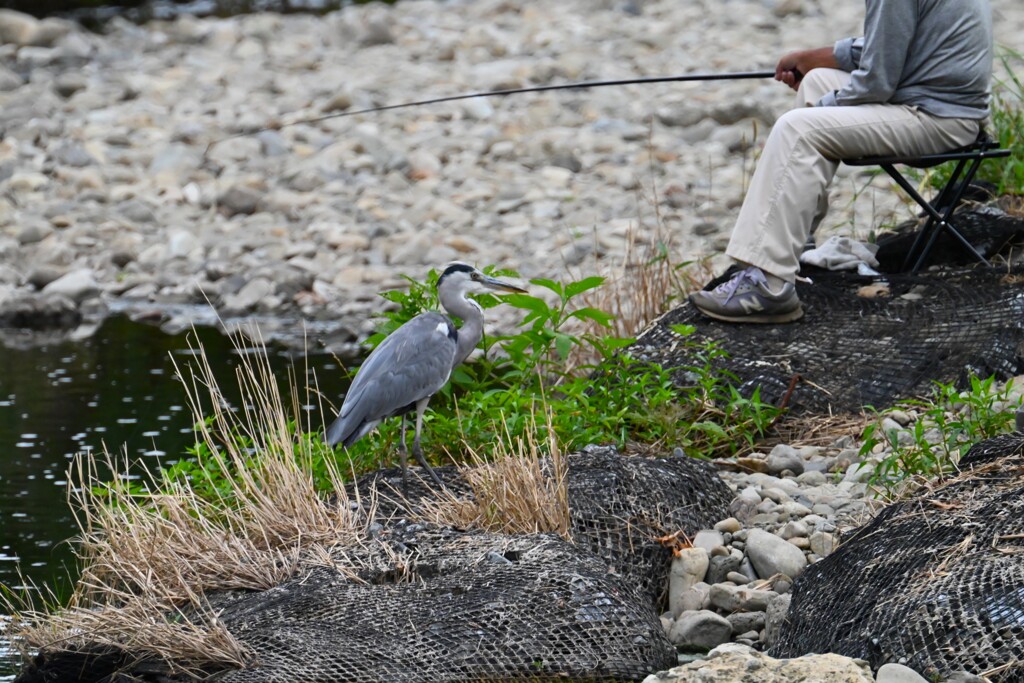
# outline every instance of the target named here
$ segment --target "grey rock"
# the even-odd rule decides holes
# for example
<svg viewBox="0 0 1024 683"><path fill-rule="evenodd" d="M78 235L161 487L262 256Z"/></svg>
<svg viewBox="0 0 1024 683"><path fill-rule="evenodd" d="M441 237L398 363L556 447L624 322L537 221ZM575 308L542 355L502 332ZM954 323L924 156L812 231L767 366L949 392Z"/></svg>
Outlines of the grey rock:
<svg viewBox="0 0 1024 683"><path fill-rule="evenodd" d="M794 578L798 576L807 564L806 558L801 550L778 536L760 529L752 529L748 535L746 550L747 554L759 576L764 579L777 574L781 574Z"/></svg>
<svg viewBox="0 0 1024 683"><path fill-rule="evenodd" d="M33 244L40 242L55 232L50 225L43 223L30 223L25 225L18 231L17 240L21 246Z"/></svg>
<svg viewBox="0 0 1024 683"><path fill-rule="evenodd" d="M274 293L274 283L264 278L255 278L246 283L236 294L225 296L223 302L225 310L231 314L249 312L262 301Z"/></svg>
<svg viewBox="0 0 1024 683"><path fill-rule="evenodd" d="M54 81L54 91L63 98L68 98L80 91L85 90L88 86L88 82L86 78L77 71L70 71L60 74Z"/></svg>
<svg viewBox="0 0 1024 683"><path fill-rule="evenodd" d="M95 158L79 145L69 141L63 141L52 150L51 154L54 160L61 165L79 168L92 165L96 163Z"/></svg>
<svg viewBox="0 0 1024 683"><path fill-rule="evenodd" d="M898 663L888 663L881 666L876 673L876 683L929 683L926 679L917 672L909 667Z"/></svg>
<svg viewBox="0 0 1024 683"><path fill-rule="evenodd" d="M728 620L712 611L703 610L694 612L685 612L679 615L668 635L670 640L681 649L691 651L707 651L723 643L728 642L732 634L732 626Z"/></svg>
<svg viewBox="0 0 1024 683"><path fill-rule="evenodd" d="M791 521L786 524L779 533L779 535L782 539L787 540L796 537L807 537L810 532L806 524L801 521Z"/></svg>
<svg viewBox="0 0 1024 683"><path fill-rule="evenodd" d="M792 598L791 594L785 593L771 599L765 612L765 640L766 644L770 645L774 643L778 636L782 625L787 615Z"/></svg>
<svg viewBox="0 0 1024 683"><path fill-rule="evenodd" d="M732 626L734 634L742 634L751 631L759 632L765 627L766 613L761 610L756 612L739 612L727 615L726 618Z"/></svg>
<svg viewBox="0 0 1024 683"><path fill-rule="evenodd" d="M812 552L820 557L825 557L833 552L835 548L835 543L834 536L830 533L822 531L814 531L809 538L809 547Z"/></svg>
<svg viewBox="0 0 1024 683"><path fill-rule="evenodd" d="M679 605L680 598L695 585L704 580L709 564L708 552L701 548L686 548L679 551L679 555L672 560L669 579L669 609L674 613L679 613L683 611Z"/></svg>
<svg viewBox="0 0 1024 683"><path fill-rule="evenodd" d="M804 463L798 452L790 446L783 444L779 444L772 449L766 460L767 467L770 474L776 475L780 474L787 469L795 475L801 475L804 471Z"/></svg>
<svg viewBox="0 0 1024 683"><path fill-rule="evenodd" d="M741 523L736 518L730 517L713 525L715 530L724 533L734 533L740 530L742 527Z"/></svg>
<svg viewBox="0 0 1024 683"><path fill-rule="evenodd" d="M724 545L724 539L722 533L716 530L700 530L693 538L691 542L694 547L703 548L709 555L714 548Z"/></svg>
<svg viewBox="0 0 1024 683"><path fill-rule="evenodd" d="M217 202L222 211L230 216L241 214L247 215L255 213L258 207L262 194L248 187L238 186L233 186L219 196Z"/></svg>
<svg viewBox="0 0 1024 683"><path fill-rule="evenodd" d="M27 282L38 290L42 290L46 286L59 278L64 274L63 270L57 268L46 266L40 266L31 270L27 278Z"/></svg>
<svg viewBox="0 0 1024 683"><path fill-rule="evenodd" d="M79 302L98 293L99 287L93 271L87 268L80 268L65 274L43 287L42 293L48 295L58 295Z"/></svg>
<svg viewBox="0 0 1024 683"><path fill-rule="evenodd" d="M742 560L732 555L719 556L711 557L705 581L710 584L717 584L726 581L727 577L730 572L738 571Z"/></svg>
<svg viewBox="0 0 1024 683"><path fill-rule="evenodd" d="M150 223L155 221L156 217L152 207L143 201L136 199L129 199L115 206L115 211L127 220L136 223Z"/></svg>
<svg viewBox="0 0 1024 683"><path fill-rule="evenodd" d="M40 21L29 15L11 9L0 9L0 43L14 44L20 46L26 46L32 44L39 30Z"/></svg>
<svg viewBox="0 0 1024 683"><path fill-rule="evenodd" d="M274 130L265 130L257 134L257 139L260 143L262 153L266 156L271 157L282 156L288 153L290 148L287 142L279 132Z"/></svg>
<svg viewBox="0 0 1024 683"><path fill-rule="evenodd" d="M727 581L733 582L738 585L742 585L747 583L749 579L746 575L738 571L729 572L726 577Z"/></svg>

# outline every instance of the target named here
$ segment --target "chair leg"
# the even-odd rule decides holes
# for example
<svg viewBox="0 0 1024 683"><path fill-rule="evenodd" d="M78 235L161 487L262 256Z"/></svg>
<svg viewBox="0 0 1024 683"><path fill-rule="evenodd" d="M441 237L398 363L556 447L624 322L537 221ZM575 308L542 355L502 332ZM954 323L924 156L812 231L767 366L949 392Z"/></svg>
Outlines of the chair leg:
<svg viewBox="0 0 1024 683"><path fill-rule="evenodd" d="M964 192L979 168L982 158L977 156L964 174L964 167L967 160L960 160L946 185L932 203L925 200L907 180L890 163L881 165L894 181L923 208L928 215L928 219L907 254L903 266L904 271L913 263L910 273L916 273L922 266L942 230L947 230L978 260L987 266L991 265L956 228L950 220ZM948 201L945 210L941 215L935 207Z"/></svg>

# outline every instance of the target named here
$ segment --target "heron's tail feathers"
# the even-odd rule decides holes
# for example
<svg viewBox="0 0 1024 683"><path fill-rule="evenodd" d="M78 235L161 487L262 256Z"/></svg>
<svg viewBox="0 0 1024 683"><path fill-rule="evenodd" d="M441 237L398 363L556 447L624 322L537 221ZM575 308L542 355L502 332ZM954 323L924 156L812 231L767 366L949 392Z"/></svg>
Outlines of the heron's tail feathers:
<svg viewBox="0 0 1024 683"><path fill-rule="evenodd" d="M328 428L325 435L325 440L331 447L341 444L346 448L352 445L375 427L377 422L368 422L364 420L355 423L350 416L339 416Z"/></svg>

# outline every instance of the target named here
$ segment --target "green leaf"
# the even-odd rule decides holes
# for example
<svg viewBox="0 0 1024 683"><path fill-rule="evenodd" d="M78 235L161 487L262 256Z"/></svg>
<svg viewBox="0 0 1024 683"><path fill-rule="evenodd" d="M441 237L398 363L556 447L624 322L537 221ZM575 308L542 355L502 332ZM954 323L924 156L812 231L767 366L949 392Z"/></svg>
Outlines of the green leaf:
<svg viewBox="0 0 1024 683"><path fill-rule="evenodd" d="M583 320L591 320L605 327L609 327L616 317L598 309L591 307L584 307L571 312L570 317L574 317Z"/></svg>
<svg viewBox="0 0 1024 683"><path fill-rule="evenodd" d="M592 276L579 281L569 283L565 288L565 298L570 299L586 291L597 288L604 283L605 278L598 276Z"/></svg>

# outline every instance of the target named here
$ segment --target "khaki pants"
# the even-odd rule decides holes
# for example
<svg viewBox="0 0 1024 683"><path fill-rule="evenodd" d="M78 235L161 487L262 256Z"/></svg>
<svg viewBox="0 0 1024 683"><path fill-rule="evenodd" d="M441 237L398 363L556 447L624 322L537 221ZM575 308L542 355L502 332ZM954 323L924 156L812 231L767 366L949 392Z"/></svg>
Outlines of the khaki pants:
<svg viewBox="0 0 1024 683"><path fill-rule="evenodd" d="M766 272L792 283L799 269L799 256L810 234L824 216L828 206L828 189L841 159L868 156L939 153L974 142L981 124L978 120L938 118L906 105L878 104L824 107L813 106L825 93L841 88L851 75L841 70L819 68L811 71L803 78L797 96L797 107L781 116L771 130L745 196L726 254L736 260L757 266Z"/></svg>

